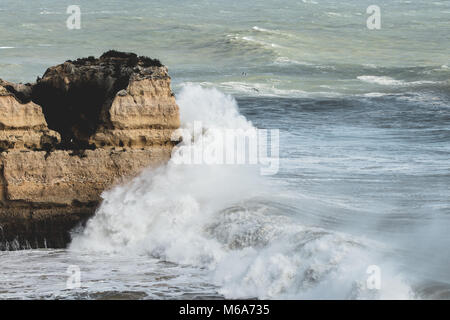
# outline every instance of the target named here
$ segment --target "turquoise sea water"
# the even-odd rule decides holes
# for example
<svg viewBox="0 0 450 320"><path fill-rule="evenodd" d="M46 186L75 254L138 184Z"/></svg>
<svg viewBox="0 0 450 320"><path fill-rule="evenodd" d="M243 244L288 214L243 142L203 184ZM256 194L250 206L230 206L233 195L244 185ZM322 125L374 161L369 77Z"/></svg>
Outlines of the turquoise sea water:
<svg viewBox="0 0 450 320"><path fill-rule="evenodd" d="M217 297L240 298L336 298L343 299L388 298L450 298L450 189L450 1L365 1L282 0L278 1L18 1L2 0L0 4L0 78L12 81L31 82L49 66L82 56L99 55L110 48L158 58L168 66L185 126L193 119L188 117L199 109L220 120L219 127L234 126L243 119L218 117L215 112L238 109L254 127L280 129L281 164L279 174L261 179L247 172L220 170L212 172L205 168L150 173L141 177L133 185L123 186L104 195L105 201L86 232L78 230L74 235L74 244L67 250L31 250L16 252L0 252L0 298L200 298ZM82 288L66 289L66 270L69 265L81 266ZM73 4L81 5L81 30L68 30L66 8ZM378 265L382 271L381 290L368 290L366 268L371 265ZM381 8L381 30L368 30L366 7L374 4ZM172 187L157 185L158 179L175 179Z"/></svg>
<svg viewBox="0 0 450 320"><path fill-rule="evenodd" d="M32 81L50 65L82 56L98 55L111 48L129 51L160 58L169 68L176 84L183 82L203 82L241 93L254 92L253 88L267 94L300 95L307 93L358 93L371 92L393 83L375 78L357 79L362 76L391 77L399 82L444 81L448 79L450 12L448 1L376 1L381 10L381 30L369 30L366 26L367 15L366 10L373 1L226 1L145 1L53 1L15 1L3 0L0 7L2 34L0 40L0 62L2 77L15 81ZM72 4L79 4L82 13L80 30L67 30L66 25L66 7ZM243 80L242 71L248 74Z"/></svg>

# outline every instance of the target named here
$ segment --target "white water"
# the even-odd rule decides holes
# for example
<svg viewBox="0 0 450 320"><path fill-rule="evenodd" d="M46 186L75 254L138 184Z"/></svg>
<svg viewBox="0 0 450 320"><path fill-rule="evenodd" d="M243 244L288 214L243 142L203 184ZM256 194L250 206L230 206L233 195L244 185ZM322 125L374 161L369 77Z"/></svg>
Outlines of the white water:
<svg viewBox="0 0 450 320"><path fill-rule="evenodd" d="M389 298L402 299L411 298L410 289L391 261L382 258L379 252L383 251L383 245L364 239L311 226L304 225L293 216L278 207L277 187L261 176L257 167L245 166L177 165L177 157L181 155L175 150L172 159L167 166L154 170L148 170L129 184L117 187L103 194L104 201L96 214L82 233L75 236L70 248L72 252L106 252L114 256L132 255L148 257L203 269L209 283L217 286L218 292L228 298ZM177 98L181 110L182 128L192 128L192 121L201 121L206 128L203 133L203 143L214 143L214 128L249 128L252 124L239 114L236 101L231 97L216 90L189 85L183 88ZM366 268L375 263L381 268L383 279L381 290L370 290L366 288ZM185 139L180 148L185 148L192 144L196 149L198 142Z"/></svg>

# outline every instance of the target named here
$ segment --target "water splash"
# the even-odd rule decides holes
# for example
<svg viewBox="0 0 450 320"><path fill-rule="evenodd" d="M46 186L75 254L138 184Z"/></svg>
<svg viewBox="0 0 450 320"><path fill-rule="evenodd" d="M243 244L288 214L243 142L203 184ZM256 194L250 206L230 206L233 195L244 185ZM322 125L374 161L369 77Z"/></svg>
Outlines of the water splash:
<svg viewBox="0 0 450 320"><path fill-rule="evenodd" d="M204 269L211 283L218 286L219 293L229 298L409 298L409 288L386 263L382 266L388 286L382 290L374 292L365 287L366 269L376 258L373 248L379 245L349 235L302 224L276 205L276 193L254 168L246 166L176 165L177 150L171 160L167 165L156 170L148 170L126 185L119 186L103 194L103 202L95 216L82 233L75 236L70 247L72 251L89 251L112 252L119 254L146 254L153 258ZM237 103L233 98L214 89L207 89L192 85L184 87L177 98L181 111L183 128L192 128L192 121L202 121L205 127L203 143L214 143L214 128L248 128L253 125L239 114ZM197 147L198 141L184 139L180 147Z"/></svg>

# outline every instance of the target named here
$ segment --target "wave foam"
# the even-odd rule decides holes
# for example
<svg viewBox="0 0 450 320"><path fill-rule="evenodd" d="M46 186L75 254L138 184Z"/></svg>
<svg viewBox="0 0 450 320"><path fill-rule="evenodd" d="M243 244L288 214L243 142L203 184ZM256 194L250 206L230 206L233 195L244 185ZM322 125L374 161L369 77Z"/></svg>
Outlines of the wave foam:
<svg viewBox="0 0 450 320"><path fill-rule="evenodd" d="M357 79L358 79L365 82L370 83L382 85L403 85L406 83L405 82L400 80L396 80L390 77L382 76L368 76L364 75L366 76L358 76Z"/></svg>
<svg viewBox="0 0 450 320"><path fill-rule="evenodd" d="M279 57L275 59L275 63L278 64L284 65L287 64L302 65L306 65L310 66L314 65L312 63L304 62L288 58L289 57Z"/></svg>
<svg viewBox="0 0 450 320"><path fill-rule="evenodd" d="M388 86L388 85L393 86L413 86L417 85L434 84L439 84L444 83L446 82L440 81L425 81L427 80L417 81L407 82L403 80L397 80L390 77L384 76L374 76L365 75L361 76L358 76L357 79L368 83L381 85Z"/></svg>
<svg viewBox="0 0 450 320"><path fill-rule="evenodd" d="M287 32L285 32L278 30L274 30L256 26L252 27L252 30L256 32L259 32L271 35L274 35L286 37L292 37L293 35Z"/></svg>
<svg viewBox="0 0 450 320"><path fill-rule="evenodd" d="M69 250L84 250L145 254L167 261L203 268L213 284L218 286L219 293L228 298L390 298L408 298L409 289L400 279L388 272L388 266L382 266L387 288L375 293L365 288L366 269L377 257L368 254L370 245L359 239L320 228L303 225L274 205L274 192L257 170L243 166L175 165L178 153L174 152L171 160L165 167L146 171L127 185L119 186L103 194L103 201L95 216L88 223L82 234L75 235ZM237 103L233 98L214 89L205 89L199 86L186 85L177 97L177 101L180 106L183 128L192 128L192 121L202 121L205 127L203 144L213 143L214 128L251 128L252 124L239 114ZM179 148L190 146L196 148L198 142L184 139Z"/></svg>

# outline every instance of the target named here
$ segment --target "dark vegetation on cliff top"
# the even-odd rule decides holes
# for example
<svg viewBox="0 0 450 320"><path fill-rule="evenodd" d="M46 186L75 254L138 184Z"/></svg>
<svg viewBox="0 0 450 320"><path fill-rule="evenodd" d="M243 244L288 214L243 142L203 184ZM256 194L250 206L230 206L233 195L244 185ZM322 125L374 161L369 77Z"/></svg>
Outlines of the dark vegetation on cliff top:
<svg viewBox="0 0 450 320"><path fill-rule="evenodd" d="M115 59L119 61L123 64L129 67L134 67L138 65L145 68L152 67L161 67L164 65L158 59L154 59L144 56L138 56L134 53L115 51L117 50L109 50L100 56L100 58L98 59L92 56L85 58L80 58L74 61L68 60L67 62L73 63L75 65L82 65L97 64L106 61L110 61Z"/></svg>

